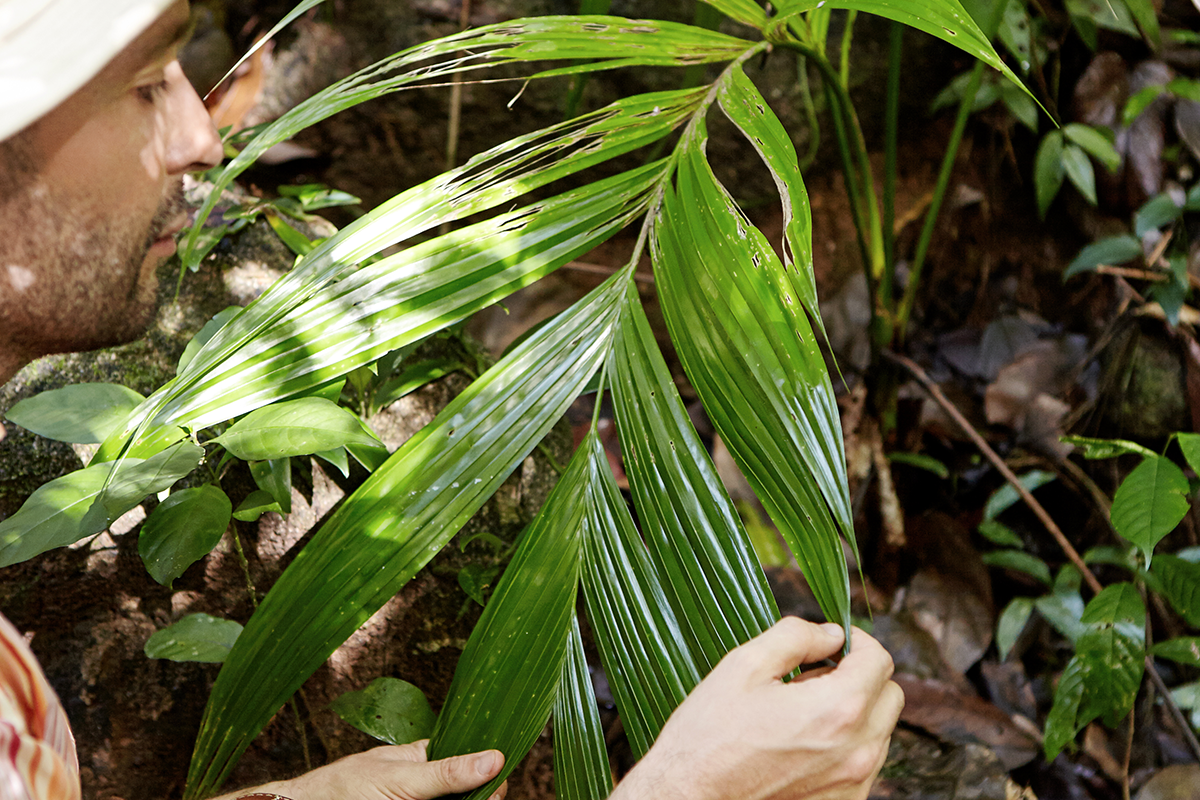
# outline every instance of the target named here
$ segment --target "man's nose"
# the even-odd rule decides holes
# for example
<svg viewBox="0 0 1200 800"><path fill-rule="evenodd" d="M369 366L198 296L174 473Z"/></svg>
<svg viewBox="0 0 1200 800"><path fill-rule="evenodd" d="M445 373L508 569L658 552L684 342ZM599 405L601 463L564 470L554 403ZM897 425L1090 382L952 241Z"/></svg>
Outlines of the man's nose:
<svg viewBox="0 0 1200 800"><path fill-rule="evenodd" d="M173 62L166 67L165 74L168 85L167 122L171 132L167 145L166 164L169 173L173 175L207 170L221 163L223 156L223 147L217 130L203 103L184 74L178 62Z"/></svg>

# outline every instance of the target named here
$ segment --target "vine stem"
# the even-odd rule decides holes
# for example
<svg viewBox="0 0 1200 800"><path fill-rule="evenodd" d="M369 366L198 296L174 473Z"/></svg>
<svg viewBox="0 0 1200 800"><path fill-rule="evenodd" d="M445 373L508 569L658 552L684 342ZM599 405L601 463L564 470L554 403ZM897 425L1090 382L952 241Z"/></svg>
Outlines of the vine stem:
<svg viewBox="0 0 1200 800"><path fill-rule="evenodd" d="M885 357L908 370L942 409L954 420L980 451L1018 493L1024 502L1033 512L1056 540L1069 560L1077 567L1090 589L1097 594L1101 592L1103 587L1094 574L1045 509L1021 483L1016 475L918 364L906 357L889 351L882 351ZM1158 692L1197 762L1200 763L1200 743L1179 708L1149 655L1144 660L1146 672Z"/></svg>

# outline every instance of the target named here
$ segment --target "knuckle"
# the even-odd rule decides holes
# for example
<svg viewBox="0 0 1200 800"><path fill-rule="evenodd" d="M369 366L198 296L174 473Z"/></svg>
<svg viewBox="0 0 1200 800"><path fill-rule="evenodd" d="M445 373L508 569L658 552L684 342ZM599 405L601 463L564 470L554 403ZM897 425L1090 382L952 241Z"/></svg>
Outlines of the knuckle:
<svg viewBox="0 0 1200 800"><path fill-rule="evenodd" d="M860 745L850 752L842 764L842 770L844 778L853 784L861 784L870 781L874 776L879 760L880 751L876 746Z"/></svg>
<svg viewBox="0 0 1200 800"><path fill-rule="evenodd" d="M435 779L444 786L456 786L461 782L465 768L465 760L460 757L451 757L430 763L434 770Z"/></svg>

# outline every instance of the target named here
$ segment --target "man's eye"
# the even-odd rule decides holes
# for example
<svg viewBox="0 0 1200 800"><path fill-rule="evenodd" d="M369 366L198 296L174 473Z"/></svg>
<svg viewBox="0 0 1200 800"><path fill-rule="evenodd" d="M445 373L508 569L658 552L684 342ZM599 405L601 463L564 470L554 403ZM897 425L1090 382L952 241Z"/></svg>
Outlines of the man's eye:
<svg viewBox="0 0 1200 800"><path fill-rule="evenodd" d="M146 102L151 103L155 102L167 90L167 82L165 79L157 82L138 86L136 89L140 98Z"/></svg>

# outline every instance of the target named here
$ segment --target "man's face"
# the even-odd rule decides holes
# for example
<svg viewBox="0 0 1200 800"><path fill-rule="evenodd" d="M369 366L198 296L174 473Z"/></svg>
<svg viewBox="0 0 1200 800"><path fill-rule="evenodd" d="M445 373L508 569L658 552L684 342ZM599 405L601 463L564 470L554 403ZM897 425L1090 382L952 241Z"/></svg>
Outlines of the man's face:
<svg viewBox="0 0 1200 800"><path fill-rule="evenodd" d="M186 79L174 56L189 15L186 0L179 0L86 86L12 139L0 145L0 383L24 362L49 353L94 349L130 341L140 335L153 316L157 265L175 250L174 238L184 223L180 181L184 172L208 169L221 161L220 140L201 102Z"/></svg>

